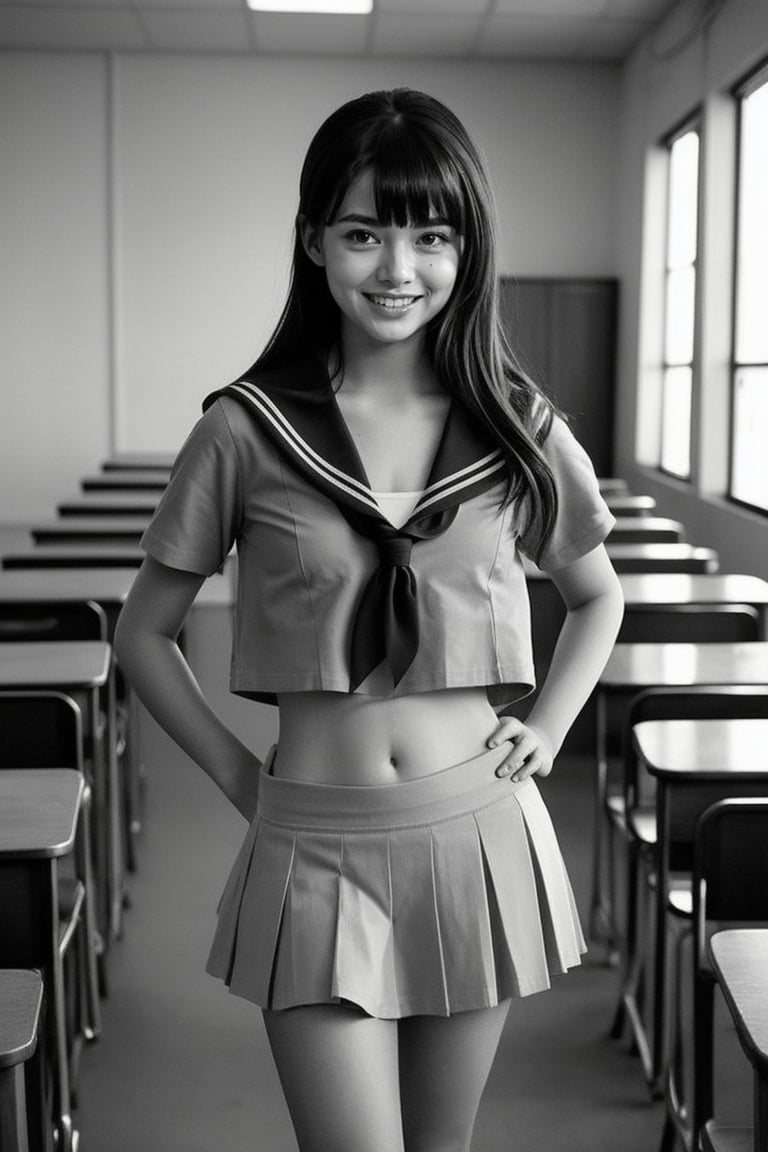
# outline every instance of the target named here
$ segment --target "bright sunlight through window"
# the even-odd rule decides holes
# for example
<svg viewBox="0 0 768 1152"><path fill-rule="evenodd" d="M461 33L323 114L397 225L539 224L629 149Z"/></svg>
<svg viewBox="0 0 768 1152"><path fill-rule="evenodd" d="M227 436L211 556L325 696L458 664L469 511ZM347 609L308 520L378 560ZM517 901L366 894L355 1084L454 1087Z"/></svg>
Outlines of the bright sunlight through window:
<svg viewBox="0 0 768 1152"><path fill-rule="evenodd" d="M694 351L699 150L699 137L697 129L687 129L669 142L668 204L664 327L664 358L662 383L660 468L684 479L690 477L691 403Z"/></svg>
<svg viewBox="0 0 768 1152"><path fill-rule="evenodd" d="M733 499L768 512L768 281L768 68L741 90L735 329L732 409L730 494Z"/></svg>

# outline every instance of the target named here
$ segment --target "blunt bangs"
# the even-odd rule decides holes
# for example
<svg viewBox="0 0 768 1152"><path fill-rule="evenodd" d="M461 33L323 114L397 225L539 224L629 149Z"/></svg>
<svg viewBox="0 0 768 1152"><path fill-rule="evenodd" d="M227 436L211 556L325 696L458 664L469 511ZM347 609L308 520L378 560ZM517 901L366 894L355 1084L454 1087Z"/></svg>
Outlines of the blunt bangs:
<svg viewBox="0 0 768 1152"><path fill-rule="evenodd" d="M465 231L466 218L465 199L467 193L454 164L435 147L430 139L417 139L407 124L395 122L382 132L372 148L365 149L346 173L347 180L337 188L326 221L330 225L337 216L349 187L364 171L371 171L376 215L382 226L419 226L434 218L445 220L461 234Z"/></svg>

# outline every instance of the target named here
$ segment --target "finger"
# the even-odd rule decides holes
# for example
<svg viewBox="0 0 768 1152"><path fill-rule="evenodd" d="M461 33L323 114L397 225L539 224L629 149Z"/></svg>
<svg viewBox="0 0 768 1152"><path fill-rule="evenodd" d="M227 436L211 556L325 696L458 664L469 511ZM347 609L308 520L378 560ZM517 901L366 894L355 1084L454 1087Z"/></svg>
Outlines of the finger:
<svg viewBox="0 0 768 1152"><path fill-rule="evenodd" d="M521 767L526 760L540 748L540 742L537 736L530 731L526 731L515 743L513 749L508 758L513 771Z"/></svg>
<svg viewBox="0 0 768 1152"><path fill-rule="evenodd" d="M511 780L516 783L522 782L534 775L538 773L543 766L544 762L543 758L540 753L537 751L530 755L523 765L512 773Z"/></svg>
<svg viewBox="0 0 768 1152"><path fill-rule="evenodd" d="M516 740L524 729L524 726L521 721L513 717L504 717L500 721L497 727L487 741L487 746L490 748L496 747L503 742Z"/></svg>

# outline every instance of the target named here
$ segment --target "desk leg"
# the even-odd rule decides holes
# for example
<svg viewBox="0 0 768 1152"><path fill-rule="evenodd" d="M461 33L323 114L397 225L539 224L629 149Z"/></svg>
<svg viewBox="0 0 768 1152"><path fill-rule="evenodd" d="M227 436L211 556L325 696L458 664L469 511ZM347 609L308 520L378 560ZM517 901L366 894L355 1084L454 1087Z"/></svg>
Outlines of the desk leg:
<svg viewBox="0 0 768 1152"><path fill-rule="evenodd" d="M20 1063L12 1067L0 1069L0 1148L9 1152L28 1152L27 1119L24 1064Z"/></svg>
<svg viewBox="0 0 768 1152"><path fill-rule="evenodd" d="M754 1075L754 1146L755 1152L768 1152L768 1079L756 1069Z"/></svg>
<svg viewBox="0 0 768 1152"><path fill-rule="evenodd" d="M667 960L667 900L669 885L670 859L669 844L669 804L668 789L660 780L657 786L657 817L656 882L653 897L654 901L655 937L653 941L653 959L652 1060L648 1076L650 1089L654 1096L662 1096L665 1075L666 1031L668 1017Z"/></svg>
<svg viewBox="0 0 768 1152"><path fill-rule="evenodd" d="M589 934L592 939L606 942L609 946L613 946L612 917L604 887L605 815L608 771L606 742L607 706L605 694L599 687L596 694L596 725L595 736L596 758L593 799L592 883L589 922Z"/></svg>
<svg viewBox="0 0 768 1152"><path fill-rule="evenodd" d="M51 897L50 902L51 918L50 947L51 1000L47 1017L51 1052L55 1061L53 1073L53 1095L54 1123L57 1134L56 1152L76 1152L77 1138L71 1116L71 1107L65 1009L65 991L61 956L59 946L58 867L56 857L50 860L49 876Z"/></svg>
<svg viewBox="0 0 768 1152"><path fill-rule="evenodd" d="M122 933L122 925L125 875L124 871L123 828L123 798L117 752L116 727L117 716L115 671L113 663L110 673L108 685L106 749L108 773L109 815L110 838L109 849L110 929L113 938L119 938Z"/></svg>

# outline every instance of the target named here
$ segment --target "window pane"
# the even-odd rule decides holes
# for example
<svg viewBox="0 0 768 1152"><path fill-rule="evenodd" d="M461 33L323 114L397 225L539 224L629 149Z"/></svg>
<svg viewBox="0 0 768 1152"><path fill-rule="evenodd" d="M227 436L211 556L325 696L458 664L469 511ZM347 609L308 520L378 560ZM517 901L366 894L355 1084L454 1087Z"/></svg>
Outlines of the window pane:
<svg viewBox="0 0 768 1152"><path fill-rule="evenodd" d="M768 311L766 307L768 256L768 82L742 100L739 196L737 312L735 360L739 362L768 362Z"/></svg>
<svg viewBox="0 0 768 1152"><path fill-rule="evenodd" d="M695 270L692 266L669 271L667 279L667 305L665 329L665 360L667 364L674 365L690 364L693 358L694 317L695 297Z"/></svg>
<svg viewBox="0 0 768 1152"><path fill-rule="evenodd" d="M768 368L749 368L738 370L736 374L734 404L734 432L731 494L735 498L768 511L768 453L767 444L768 422Z"/></svg>
<svg viewBox="0 0 768 1152"><path fill-rule="evenodd" d="M674 268L693 263L696 258L698 164L699 141L697 132L689 131L673 142L670 151L668 248L667 267Z"/></svg>
<svg viewBox="0 0 768 1152"><path fill-rule="evenodd" d="M661 466L664 470L684 478L690 476L690 434L691 412L691 390L692 372L689 366L666 369L663 382Z"/></svg>

